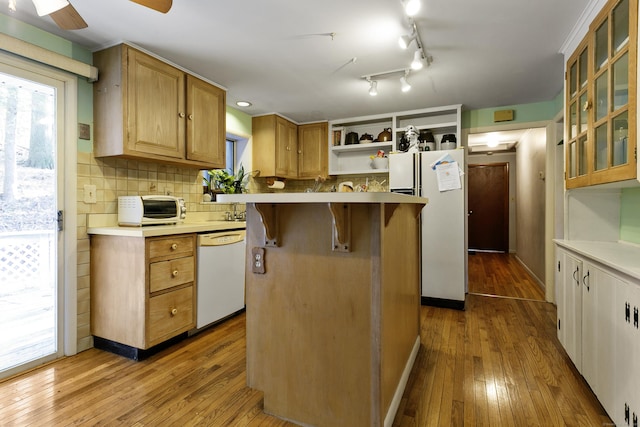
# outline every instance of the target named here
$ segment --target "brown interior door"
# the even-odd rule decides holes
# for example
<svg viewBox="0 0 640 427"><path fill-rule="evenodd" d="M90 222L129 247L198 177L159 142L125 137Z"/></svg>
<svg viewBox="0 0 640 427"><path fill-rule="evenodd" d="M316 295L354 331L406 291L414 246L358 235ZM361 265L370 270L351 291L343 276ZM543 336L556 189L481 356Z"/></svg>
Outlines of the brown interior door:
<svg viewBox="0 0 640 427"><path fill-rule="evenodd" d="M509 178L508 163L496 163L494 164L486 164L468 165L468 206L469 210L468 229L469 249L505 252L509 252Z"/></svg>

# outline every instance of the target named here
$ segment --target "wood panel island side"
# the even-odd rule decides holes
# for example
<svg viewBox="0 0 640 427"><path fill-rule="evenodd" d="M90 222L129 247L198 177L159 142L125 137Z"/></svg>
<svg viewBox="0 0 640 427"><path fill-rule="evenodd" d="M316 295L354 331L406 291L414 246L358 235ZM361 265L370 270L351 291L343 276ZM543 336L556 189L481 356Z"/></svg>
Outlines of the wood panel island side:
<svg viewBox="0 0 640 427"><path fill-rule="evenodd" d="M247 204L247 273L246 277L247 385L264 392L264 412L304 425L323 426L386 426L392 423L420 344L419 331L420 288L419 283L419 214L428 199L389 193L282 193L278 194L249 194L221 196L222 202L243 202Z"/></svg>

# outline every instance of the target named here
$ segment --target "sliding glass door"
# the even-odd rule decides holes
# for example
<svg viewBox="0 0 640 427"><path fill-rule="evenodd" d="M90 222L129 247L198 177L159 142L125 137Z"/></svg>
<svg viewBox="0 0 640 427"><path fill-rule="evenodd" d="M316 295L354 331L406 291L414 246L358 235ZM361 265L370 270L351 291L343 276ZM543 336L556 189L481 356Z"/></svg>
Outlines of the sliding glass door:
<svg viewBox="0 0 640 427"><path fill-rule="evenodd" d="M63 82L32 71L0 62L0 340L0 377L7 376L58 357L62 354L62 281L63 239L58 229L58 214L64 203L64 172L62 168L64 156L64 141L60 141L60 123L58 111L64 108Z"/></svg>

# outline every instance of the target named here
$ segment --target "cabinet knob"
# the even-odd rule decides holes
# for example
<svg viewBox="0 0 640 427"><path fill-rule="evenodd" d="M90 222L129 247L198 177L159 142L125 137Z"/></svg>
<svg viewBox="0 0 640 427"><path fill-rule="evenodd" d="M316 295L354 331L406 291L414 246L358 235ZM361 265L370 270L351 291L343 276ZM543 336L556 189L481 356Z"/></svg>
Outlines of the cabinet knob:
<svg viewBox="0 0 640 427"><path fill-rule="evenodd" d="M174 316L178 313L178 312L177 308L173 308L171 311L171 315Z"/></svg>
<svg viewBox="0 0 640 427"><path fill-rule="evenodd" d="M591 101L585 101L585 103L583 105L583 111L586 111L590 109L592 105Z"/></svg>
<svg viewBox="0 0 640 427"><path fill-rule="evenodd" d="M193 120L193 114L189 114L188 117L189 120Z"/></svg>
<svg viewBox="0 0 640 427"><path fill-rule="evenodd" d="M185 117L185 113L184 112L180 112L179 115L180 118L184 118Z"/></svg>
<svg viewBox="0 0 640 427"><path fill-rule="evenodd" d="M299 149L298 154L302 154L302 150L300 150Z"/></svg>
<svg viewBox="0 0 640 427"><path fill-rule="evenodd" d="M178 244L177 243L173 243L171 246L171 250L177 250L178 246Z"/></svg>
<svg viewBox="0 0 640 427"><path fill-rule="evenodd" d="M178 270L174 270L172 273L172 275L173 277L177 277L179 273Z"/></svg>

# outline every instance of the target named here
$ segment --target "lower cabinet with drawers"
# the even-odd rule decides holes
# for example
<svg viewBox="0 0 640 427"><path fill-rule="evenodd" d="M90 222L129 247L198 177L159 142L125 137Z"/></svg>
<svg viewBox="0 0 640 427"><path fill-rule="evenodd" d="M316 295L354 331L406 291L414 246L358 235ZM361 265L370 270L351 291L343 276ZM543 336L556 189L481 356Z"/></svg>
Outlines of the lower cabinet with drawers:
<svg viewBox="0 0 640 427"><path fill-rule="evenodd" d="M138 237L97 235L91 236L91 330L96 347L112 350L135 359L141 358L139 350L146 350L195 328L196 292L195 286L196 234L182 234L161 237Z"/></svg>

